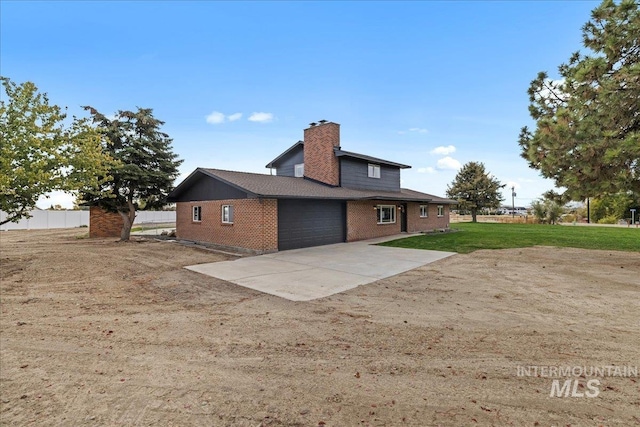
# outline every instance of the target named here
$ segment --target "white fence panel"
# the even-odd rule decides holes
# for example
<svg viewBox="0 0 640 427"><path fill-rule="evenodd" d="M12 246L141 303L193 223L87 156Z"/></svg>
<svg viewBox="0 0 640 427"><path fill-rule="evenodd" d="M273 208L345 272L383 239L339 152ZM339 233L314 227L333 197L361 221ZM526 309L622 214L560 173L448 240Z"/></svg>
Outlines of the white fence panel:
<svg viewBox="0 0 640 427"><path fill-rule="evenodd" d="M139 211L133 224L150 223L172 223L176 221L176 211Z"/></svg>
<svg viewBox="0 0 640 427"><path fill-rule="evenodd" d="M84 226L89 226L89 211L62 211L40 210L35 210L30 212L33 217L21 220L17 223L10 222L0 226L0 230L5 231L9 230L32 229L74 228ZM176 221L176 211L138 211L134 224L149 223L172 223ZM4 212L0 211L0 222L4 220L8 215Z"/></svg>
<svg viewBox="0 0 640 427"><path fill-rule="evenodd" d="M62 228L71 228L89 225L89 211L55 211L35 210L30 212L32 217L27 219L23 219L16 223L11 222L4 224L0 227L1 231L24 229L39 229ZM4 212L0 212L0 220L4 220L8 215Z"/></svg>

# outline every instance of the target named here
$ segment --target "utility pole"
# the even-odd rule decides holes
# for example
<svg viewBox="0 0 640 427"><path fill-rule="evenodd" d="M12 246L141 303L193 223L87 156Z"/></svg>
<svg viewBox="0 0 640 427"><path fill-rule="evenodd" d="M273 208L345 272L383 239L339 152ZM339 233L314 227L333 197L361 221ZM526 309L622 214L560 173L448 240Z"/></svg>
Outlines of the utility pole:
<svg viewBox="0 0 640 427"><path fill-rule="evenodd" d="M515 186L512 186L512 218L515 218L515 199L516 195L515 190Z"/></svg>
<svg viewBox="0 0 640 427"><path fill-rule="evenodd" d="M587 223L590 223L590 200L591 199L587 198Z"/></svg>

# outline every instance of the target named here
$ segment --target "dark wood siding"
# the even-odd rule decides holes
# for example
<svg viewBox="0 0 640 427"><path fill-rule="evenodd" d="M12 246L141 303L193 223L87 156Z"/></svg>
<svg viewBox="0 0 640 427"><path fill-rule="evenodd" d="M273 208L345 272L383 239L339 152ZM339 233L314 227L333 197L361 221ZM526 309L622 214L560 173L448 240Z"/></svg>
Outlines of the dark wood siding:
<svg viewBox="0 0 640 427"><path fill-rule="evenodd" d="M199 173L198 175L193 177L193 182L189 184L187 189L179 195L175 201L180 202L214 200L239 199L243 199L247 198L247 193L213 178Z"/></svg>
<svg viewBox="0 0 640 427"><path fill-rule="evenodd" d="M330 200L311 200L286 199L278 201L278 249L283 250L323 245L344 242L346 238L346 211L345 202Z"/></svg>
<svg viewBox="0 0 640 427"><path fill-rule="evenodd" d="M303 147L301 146L295 150L290 153L285 157L279 161L276 170L276 175L281 176L295 177L295 165L299 164L304 162L304 156Z"/></svg>
<svg viewBox="0 0 640 427"><path fill-rule="evenodd" d="M341 158L340 168L341 182L342 187L357 189L365 189L387 191L400 191L400 169L396 167L381 165L381 178L368 178L368 162L364 161L358 161L351 159Z"/></svg>

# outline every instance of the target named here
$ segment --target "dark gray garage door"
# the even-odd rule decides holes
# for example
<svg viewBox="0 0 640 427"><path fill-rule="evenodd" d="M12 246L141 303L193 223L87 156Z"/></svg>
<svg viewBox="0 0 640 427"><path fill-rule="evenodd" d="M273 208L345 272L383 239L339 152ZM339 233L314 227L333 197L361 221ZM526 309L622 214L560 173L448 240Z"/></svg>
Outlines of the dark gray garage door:
<svg viewBox="0 0 640 427"><path fill-rule="evenodd" d="M340 201L296 200L278 200L278 249L283 250L345 242L346 217L345 212L345 203Z"/></svg>

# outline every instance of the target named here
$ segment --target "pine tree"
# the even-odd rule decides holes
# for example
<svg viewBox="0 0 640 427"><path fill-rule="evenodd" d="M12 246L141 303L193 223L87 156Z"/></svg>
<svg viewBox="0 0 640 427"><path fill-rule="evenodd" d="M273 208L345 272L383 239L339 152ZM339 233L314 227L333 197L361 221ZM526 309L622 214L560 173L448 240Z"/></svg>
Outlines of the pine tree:
<svg viewBox="0 0 640 427"><path fill-rule="evenodd" d="M109 172L111 179L97 190L88 188L81 192L81 198L87 203L98 206L108 211L117 212L122 216L124 224L121 234L121 241L129 240L131 228L135 219L138 203L144 202L146 209L161 208L166 202L166 198L173 187L174 180L178 177L178 167L182 162L172 150L172 139L159 129L164 123L153 116L152 109L138 108L137 112L127 111L119 111L112 120L91 107L83 107L91 113L94 123L103 133L103 150L119 162Z"/></svg>
<svg viewBox="0 0 640 427"><path fill-rule="evenodd" d="M569 196L575 200L627 191L640 198L640 14L638 4L635 0L623 0L617 5L611 0L606 0L592 12L591 20L582 28L584 46L591 51L587 56L577 52L570 57L569 62L559 66L560 80L552 81L544 71L532 82L528 92L530 97L530 113L537 127L532 131L525 127L521 131L519 139L523 157L545 177L553 179L558 187L565 187Z"/></svg>
<svg viewBox="0 0 640 427"><path fill-rule="evenodd" d="M485 171L485 167L483 163L475 162L469 162L464 165L458 173L453 181L447 188L447 197L458 200L458 206L463 209L467 209L471 211L472 215L472 221L477 223L477 212L484 208L498 208L503 199L500 190L506 186L500 183L496 178L492 177Z"/></svg>

